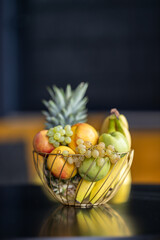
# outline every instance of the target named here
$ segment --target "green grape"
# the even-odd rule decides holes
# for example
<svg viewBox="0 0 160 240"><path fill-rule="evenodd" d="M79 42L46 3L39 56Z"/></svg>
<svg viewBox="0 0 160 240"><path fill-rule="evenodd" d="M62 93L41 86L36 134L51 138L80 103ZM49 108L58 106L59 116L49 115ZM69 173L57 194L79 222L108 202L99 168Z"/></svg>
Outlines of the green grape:
<svg viewBox="0 0 160 240"><path fill-rule="evenodd" d="M100 155L99 154L98 150L94 149L96 150L92 150L92 155L95 159L96 158Z"/></svg>
<svg viewBox="0 0 160 240"><path fill-rule="evenodd" d="M49 137L49 143L54 144L55 140L54 141L54 137Z"/></svg>
<svg viewBox="0 0 160 240"><path fill-rule="evenodd" d="M55 133L56 132L56 128L54 127L53 129L53 133Z"/></svg>
<svg viewBox="0 0 160 240"><path fill-rule="evenodd" d="M97 145L97 149L100 150L104 150L105 146L105 143L103 142L101 142Z"/></svg>
<svg viewBox="0 0 160 240"><path fill-rule="evenodd" d="M64 136L61 136L59 140L59 142L64 142L65 139Z"/></svg>
<svg viewBox="0 0 160 240"><path fill-rule="evenodd" d="M79 150L80 154L85 154L86 153L86 149L84 148L82 148Z"/></svg>
<svg viewBox="0 0 160 240"><path fill-rule="evenodd" d="M47 136L52 137L54 135L53 128L50 128L47 133Z"/></svg>
<svg viewBox="0 0 160 240"><path fill-rule="evenodd" d="M58 141L60 139L61 135L61 134L57 132L56 134L55 132L54 139Z"/></svg>
<svg viewBox="0 0 160 240"><path fill-rule="evenodd" d="M64 129L60 129L59 133L63 136L67 133L66 132Z"/></svg>
<svg viewBox="0 0 160 240"><path fill-rule="evenodd" d="M116 150L115 149L113 145L108 145L107 148L108 149L112 151L112 152Z"/></svg>
<svg viewBox="0 0 160 240"><path fill-rule="evenodd" d="M120 155L117 154L117 161L120 160Z"/></svg>
<svg viewBox="0 0 160 240"><path fill-rule="evenodd" d="M84 161L85 157L86 156L83 155L79 156L79 161Z"/></svg>
<svg viewBox="0 0 160 240"><path fill-rule="evenodd" d="M85 143L84 142L84 140L79 138L79 140L78 138L76 142L77 144L78 145Z"/></svg>
<svg viewBox="0 0 160 240"><path fill-rule="evenodd" d="M69 137L65 137L65 141L68 145L71 141L71 138Z"/></svg>
<svg viewBox="0 0 160 240"><path fill-rule="evenodd" d="M79 144L78 146L79 150L83 148L86 149L86 146L82 144Z"/></svg>
<svg viewBox="0 0 160 240"><path fill-rule="evenodd" d="M65 131L67 136L69 137L73 135L73 132L71 130L67 130Z"/></svg>
<svg viewBox="0 0 160 240"><path fill-rule="evenodd" d="M106 152L105 152L108 157L109 155L109 158L112 154L112 151L108 149L106 149Z"/></svg>
<svg viewBox="0 0 160 240"><path fill-rule="evenodd" d="M53 145L55 146L53 147L59 147L60 143L56 141L55 141Z"/></svg>
<svg viewBox="0 0 160 240"><path fill-rule="evenodd" d="M110 157L110 160L112 164L115 164L120 158L120 156L116 154L112 154Z"/></svg>
<svg viewBox="0 0 160 240"><path fill-rule="evenodd" d="M63 129L63 126L61 125L56 126L60 129Z"/></svg>
<svg viewBox="0 0 160 240"><path fill-rule="evenodd" d="M73 162L74 162L72 157L68 157L67 161L68 161L69 164L73 164Z"/></svg>
<svg viewBox="0 0 160 240"><path fill-rule="evenodd" d="M86 159L87 158L90 158L92 153L90 150L87 150L85 154Z"/></svg>
<svg viewBox="0 0 160 240"><path fill-rule="evenodd" d="M75 156L74 157L74 161L75 163L79 161L79 158Z"/></svg>
<svg viewBox="0 0 160 240"><path fill-rule="evenodd" d="M79 153L79 148L77 146L75 149L76 154L77 153Z"/></svg>
<svg viewBox="0 0 160 240"><path fill-rule="evenodd" d="M92 145L93 144L89 141L85 141L84 144L87 148L90 148Z"/></svg>
<svg viewBox="0 0 160 240"><path fill-rule="evenodd" d="M63 156L67 157L69 154L69 152L65 150L62 152Z"/></svg>
<svg viewBox="0 0 160 240"><path fill-rule="evenodd" d="M103 150L99 150L99 156L103 158L105 155L105 150L101 149Z"/></svg>
<svg viewBox="0 0 160 240"><path fill-rule="evenodd" d="M60 127L62 126L56 126L55 129L55 133L59 133L62 128Z"/></svg>
<svg viewBox="0 0 160 240"><path fill-rule="evenodd" d="M67 125L64 127L65 131L70 131L71 130L71 126L69 125Z"/></svg>

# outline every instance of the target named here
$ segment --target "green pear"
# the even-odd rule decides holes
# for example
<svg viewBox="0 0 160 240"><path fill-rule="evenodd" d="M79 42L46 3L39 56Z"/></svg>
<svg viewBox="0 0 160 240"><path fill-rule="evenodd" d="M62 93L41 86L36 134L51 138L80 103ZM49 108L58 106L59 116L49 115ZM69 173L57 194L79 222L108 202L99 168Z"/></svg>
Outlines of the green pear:
<svg viewBox="0 0 160 240"><path fill-rule="evenodd" d="M105 160L105 162L103 166L99 166L97 160L99 160L92 157L90 158L85 158L78 170L81 177L86 180L91 182L94 181L94 182L98 181L106 176L110 168L110 162L107 157L103 159Z"/></svg>
<svg viewBox="0 0 160 240"><path fill-rule="evenodd" d="M129 150L129 145L127 140L123 134L117 131L113 131L115 132L107 133L103 133L99 138L99 142L104 142L106 147L109 145L113 145L114 146L116 151L120 153L124 152L128 152Z"/></svg>

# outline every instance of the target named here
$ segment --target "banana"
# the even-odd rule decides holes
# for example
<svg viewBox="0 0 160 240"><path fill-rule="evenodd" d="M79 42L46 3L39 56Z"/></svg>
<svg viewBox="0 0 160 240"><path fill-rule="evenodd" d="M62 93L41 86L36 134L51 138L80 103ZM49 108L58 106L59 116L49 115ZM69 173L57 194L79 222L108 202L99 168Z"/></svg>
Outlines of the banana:
<svg viewBox="0 0 160 240"><path fill-rule="evenodd" d="M114 108L110 110L110 115L115 115L117 119L119 119L126 128L129 129L129 125L127 119L124 115L119 113L119 111L115 108Z"/></svg>
<svg viewBox="0 0 160 240"><path fill-rule="evenodd" d="M104 133L107 133L108 132L109 122L110 116L107 116L103 122L100 130L100 135Z"/></svg>
<svg viewBox="0 0 160 240"><path fill-rule="evenodd" d="M127 120L125 116L122 114L120 114L119 117L119 119L126 128L129 129L129 125Z"/></svg>
<svg viewBox="0 0 160 240"><path fill-rule="evenodd" d="M126 118L123 114L119 114L118 110L114 108L115 109L111 109L110 113L111 113L110 115L106 117L102 125L100 132L101 134L105 133L109 133L113 131L117 131L121 132L126 138L128 142L130 150L131 148L131 135L129 131L129 127L128 122ZM115 121L114 126L113 128L113 121ZM114 129L115 126L115 130Z"/></svg>
<svg viewBox="0 0 160 240"><path fill-rule="evenodd" d="M109 203L114 204L118 204L123 203L127 201L129 197L131 189L131 172L129 172L122 185L117 193L109 202Z"/></svg>
<svg viewBox="0 0 160 240"><path fill-rule="evenodd" d="M91 192L90 197L89 199L92 204L98 203L100 199L101 201L105 195L106 195L110 188L112 188L113 184L113 182L116 182L118 175L119 170L122 166L127 159L128 157L128 153L123 157L114 165L112 165L109 171L105 177L97 182L95 184Z"/></svg>
<svg viewBox="0 0 160 240"><path fill-rule="evenodd" d="M126 138L128 142L129 146L130 150L131 148L131 136L129 130L124 126L126 125L122 125L124 124L120 121L120 119L115 118L115 120L116 130L122 133Z"/></svg>
<svg viewBox="0 0 160 240"><path fill-rule="evenodd" d="M81 179L77 187L77 191L76 189L77 193L76 200L77 201L80 203L84 200L83 199L87 198L93 188L95 184L94 182L90 182L84 179Z"/></svg>

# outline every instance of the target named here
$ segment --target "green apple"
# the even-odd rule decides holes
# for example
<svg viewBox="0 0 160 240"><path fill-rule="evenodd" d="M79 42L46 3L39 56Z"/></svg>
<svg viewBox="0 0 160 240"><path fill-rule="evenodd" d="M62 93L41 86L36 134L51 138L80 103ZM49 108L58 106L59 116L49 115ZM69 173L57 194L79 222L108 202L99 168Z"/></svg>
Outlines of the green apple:
<svg viewBox="0 0 160 240"><path fill-rule="evenodd" d="M99 141L100 142L104 142L106 147L109 145L113 145L114 146L116 151L120 153L124 152L128 152L129 151L129 147L128 142L124 135L121 133L117 131L113 131L115 132L108 133L104 133L100 136Z"/></svg>
<svg viewBox="0 0 160 240"><path fill-rule="evenodd" d="M90 158L85 158L78 170L81 177L86 180L91 182L94 181L94 182L98 181L106 176L109 170L111 165L109 160L107 159L109 158L104 158L105 162L103 166L99 166L97 160L99 160L92 157Z"/></svg>

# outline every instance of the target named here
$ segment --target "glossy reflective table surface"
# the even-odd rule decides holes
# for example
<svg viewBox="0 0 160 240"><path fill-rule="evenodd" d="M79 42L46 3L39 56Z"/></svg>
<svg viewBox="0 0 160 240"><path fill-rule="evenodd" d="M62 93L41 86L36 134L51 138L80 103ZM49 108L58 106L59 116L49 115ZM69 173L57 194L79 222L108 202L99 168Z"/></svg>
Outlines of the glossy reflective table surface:
<svg viewBox="0 0 160 240"><path fill-rule="evenodd" d="M138 185L133 185L130 199L127 203L119 205L102 205L104 206L88 209L82 209L63 206L50 200L45 194L40 186L25 185L23 186L0 186L0 239L14 238L33 238L62 237L62 238L69 237L77 238L102 237L115 239L127 237L125 239L160 239L160 186Z"/></svg>

